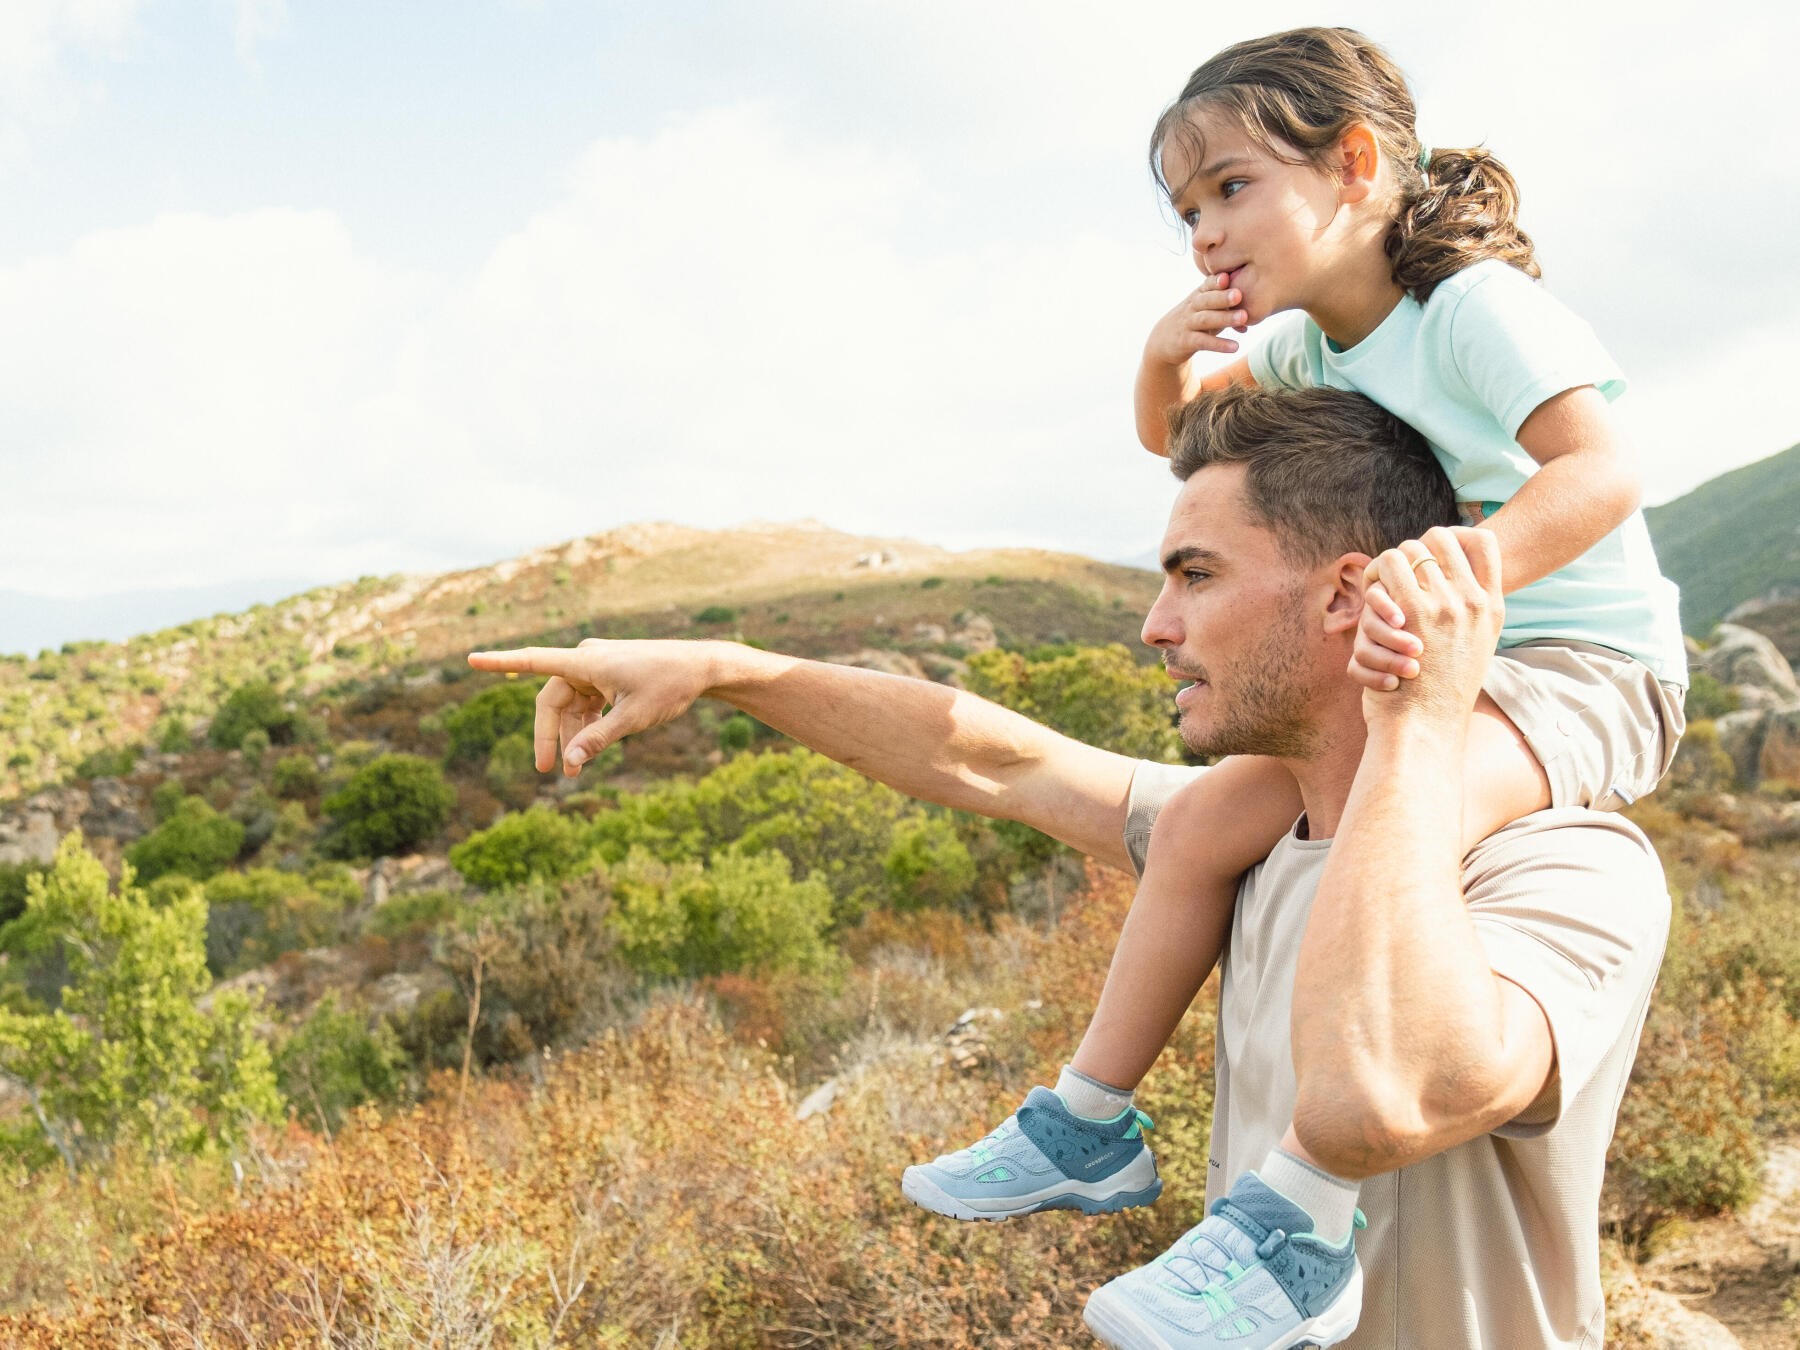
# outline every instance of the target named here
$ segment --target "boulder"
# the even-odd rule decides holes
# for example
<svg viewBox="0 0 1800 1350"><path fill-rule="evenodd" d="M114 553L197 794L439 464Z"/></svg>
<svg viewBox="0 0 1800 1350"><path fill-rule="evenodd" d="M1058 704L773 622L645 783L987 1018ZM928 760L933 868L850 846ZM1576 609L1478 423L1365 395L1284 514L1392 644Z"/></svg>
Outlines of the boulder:
<svg viewBox="0 0 1800 1350"><path fill-rule="evenodd" d="M109 838L124 842L134 841L147 833L147 827L138 812L132 792L118 778L101 778L93 781L89 788L89 806L80 818L80 826L87 839Z"/></svg>
<svg viewBox="0 0 1800 1350"><path fill-rule="evenodd" d="M1760 757L1771 713L1767 710L1740 710L1715 719L1714 724L1719 746L1732 761L1738 783L1753 788L1760 780Z"/></svg>
<svg viewBox="0 0 1800 1350"><path fill-rule="evenodd" d="M872 648L864 648L854 653L833 655L827 658L830 663L874 670L922 680L927 677L918 660L902 652Z"/></svg>
<svg viewBox="0 0 1800 1350"><path fill-rule="evenodd" d="M1770 639L1759 632L1726 622L1714 629L1710 647L1699 657L1699 667L1721 684L1737 689L1743 707L1800 708L1800 684L1788 662Z"/></svg>
<svg viewBox="0 0 1800 1350"><path fill-rule="evenodd" d="M996 1007L975 1007L965 1011L941 1039L945 1047L947 1065L967 1074L983 1067L992 1060L992 1050L988 1043L986 1027L1004 1021L1005 1013Z"/></svg>
<svg viewBox="0 0 1800 1350"><path fill-rule="evenodd" d="M956 626L949 636L949 640L957 644L971 654L991 650L999 645L993 623L987 616L974 612L964 612L955 617Z"/></svg>
<svg viewBox="0 0 1800 1350"><path fill-rule="evenodd" d="M1765 721L1763 735L1757 758L1757 782L1772 780L1800 784L1800 710L1764 712Z"/></svg>
<svg viewBox="0 0 1800 1350"><path fill-rule="evenodd" d="M1741 1343L1726 1325L1705 1314L1690 1308L1675 1294L1649 1286L1627 1262L1616 1261L1609 1272L1606 1294L1609 1314L1627 1344L1647 1350L1744 1350Z"/></svg>
<svg viewBox="0 0 1800 1350"><path fill-rule="evenodd" d="M52 812L42 809L28 809L20 816L0 820L0 864L51 863L61 836Z"/></svg>

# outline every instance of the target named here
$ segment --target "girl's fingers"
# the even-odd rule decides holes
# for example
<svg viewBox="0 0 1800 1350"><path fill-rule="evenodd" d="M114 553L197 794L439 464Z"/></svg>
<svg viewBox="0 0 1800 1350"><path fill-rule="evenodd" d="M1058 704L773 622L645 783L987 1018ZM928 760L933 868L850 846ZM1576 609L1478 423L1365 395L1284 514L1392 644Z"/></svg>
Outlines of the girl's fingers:
<svg viewBox="0 0 1800 1350"><path fill-rule="evenodd" d="M1236 289L1227 290L1204 290L1196 292L1190 298L1192 309L1208 311L1237 308L1242 302L1242 293Z"/></svg>
<svg viewBox="0 0 1800 1350"><path fill-rule="evenodd" d="M1235 340L1204 333L1194 333L1189 335L1188 344L1192 352L1207 351L1230 354L1238 351L1238 344Z"/></svg>
<svg viewBox="0 0 1800 1350"><path fill-rule="evenodd" d="M1372 579L1365 572L1365 580L1368 584L1365 593L1365 610L1369 611L1387 627L1394 630L1404 629L1406 621L1405 614L1379 579ZM1377 564L1370 563L1371 572Z"/></svg>
<svg viewBox="0 0 1800 1350"><path fill-rule="evenodd" d="M1364 630L1359 632L1353 650L1356 660L1366 668L1401 678L1415 678L1419 672L1419 663L1411 654L1396 651L1384 645L1373 635Z"/></svg>

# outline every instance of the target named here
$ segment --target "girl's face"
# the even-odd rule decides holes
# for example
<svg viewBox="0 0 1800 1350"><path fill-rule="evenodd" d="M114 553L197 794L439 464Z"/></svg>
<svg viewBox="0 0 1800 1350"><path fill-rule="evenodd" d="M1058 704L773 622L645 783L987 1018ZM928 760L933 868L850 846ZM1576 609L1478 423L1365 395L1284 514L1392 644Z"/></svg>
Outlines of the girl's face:
<svg viewBox="0 0 1800 1350"><path fill-rule="evenodd" d="M1309 163L1287 163L1262 148L1228 116L1203 111L1194 118L1204 144L1199 154L1179 137L1170 137L1161 151L1164 181L1171 186L1173 205L1189 231L1195 264L1208 276L1225 272L1224 285L1240 290L1251 325L1288 308L1310 309L1323 290L1335 251L1340 202L1337 184Z"/></svg>

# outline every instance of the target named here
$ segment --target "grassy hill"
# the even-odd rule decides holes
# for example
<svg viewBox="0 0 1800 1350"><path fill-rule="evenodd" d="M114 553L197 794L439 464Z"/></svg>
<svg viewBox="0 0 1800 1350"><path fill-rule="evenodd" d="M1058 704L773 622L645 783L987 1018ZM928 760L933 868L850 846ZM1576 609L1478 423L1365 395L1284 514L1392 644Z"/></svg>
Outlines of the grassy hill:
<svg viewBox="0 0 1800 1350"><path fill-rule="evenodd" d="M1703 637L1735 606L1760 596L1775 599L1800 597L1800 444L1778 454L1716 477L1684 496L1645 512L1662 569L1682 588L1682 623L1686 632ZM1791 661L1798 653L1777 637Z"/></svg>
<svg viewBox="0 0 1800 1350"><path fill-rule="evenodd" d="M0 656L0 801L64 779L72 772L118 773L107 758L130 746L173 748L247 681L265 680L335 721L336 708L383 685L406 685L419 714L431 711L420 685L463 674L468 650L528 644L570 645L585 637L738 637L772 648L819 658L876 648L955 659L962 653L949 637L962 614L985 616L1001 645L1137 643L1138 628L1159 583L1154 574L1071 555L1032 550L949 551L908 540L859 537L804 521L709 532L665 524L633 525L541 549L482 568L441 574L368 577L116 643L80 642L36 657Z"/></svg>

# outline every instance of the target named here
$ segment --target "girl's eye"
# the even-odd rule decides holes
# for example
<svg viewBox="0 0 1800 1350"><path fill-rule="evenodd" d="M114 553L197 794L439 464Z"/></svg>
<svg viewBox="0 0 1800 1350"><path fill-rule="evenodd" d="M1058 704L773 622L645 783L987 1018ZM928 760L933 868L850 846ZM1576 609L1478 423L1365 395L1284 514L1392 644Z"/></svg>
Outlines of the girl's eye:
<svg viewBox="0 0 1800 1350"><path fill-rule="evenodd" d="M1247 180L1239 179L1225 181L1221 188L1221 195L1228 199L1236 194L1242 188L1247 185Z"/></svg>
<svg viewBox="0 0 1800 1350"><path fill-rule="evenodd" d="M1190 230L1194 229L1198 224L1201 215L1198 210L1191 208L1181 213L1181 219L1184 225Z"/></svg>

